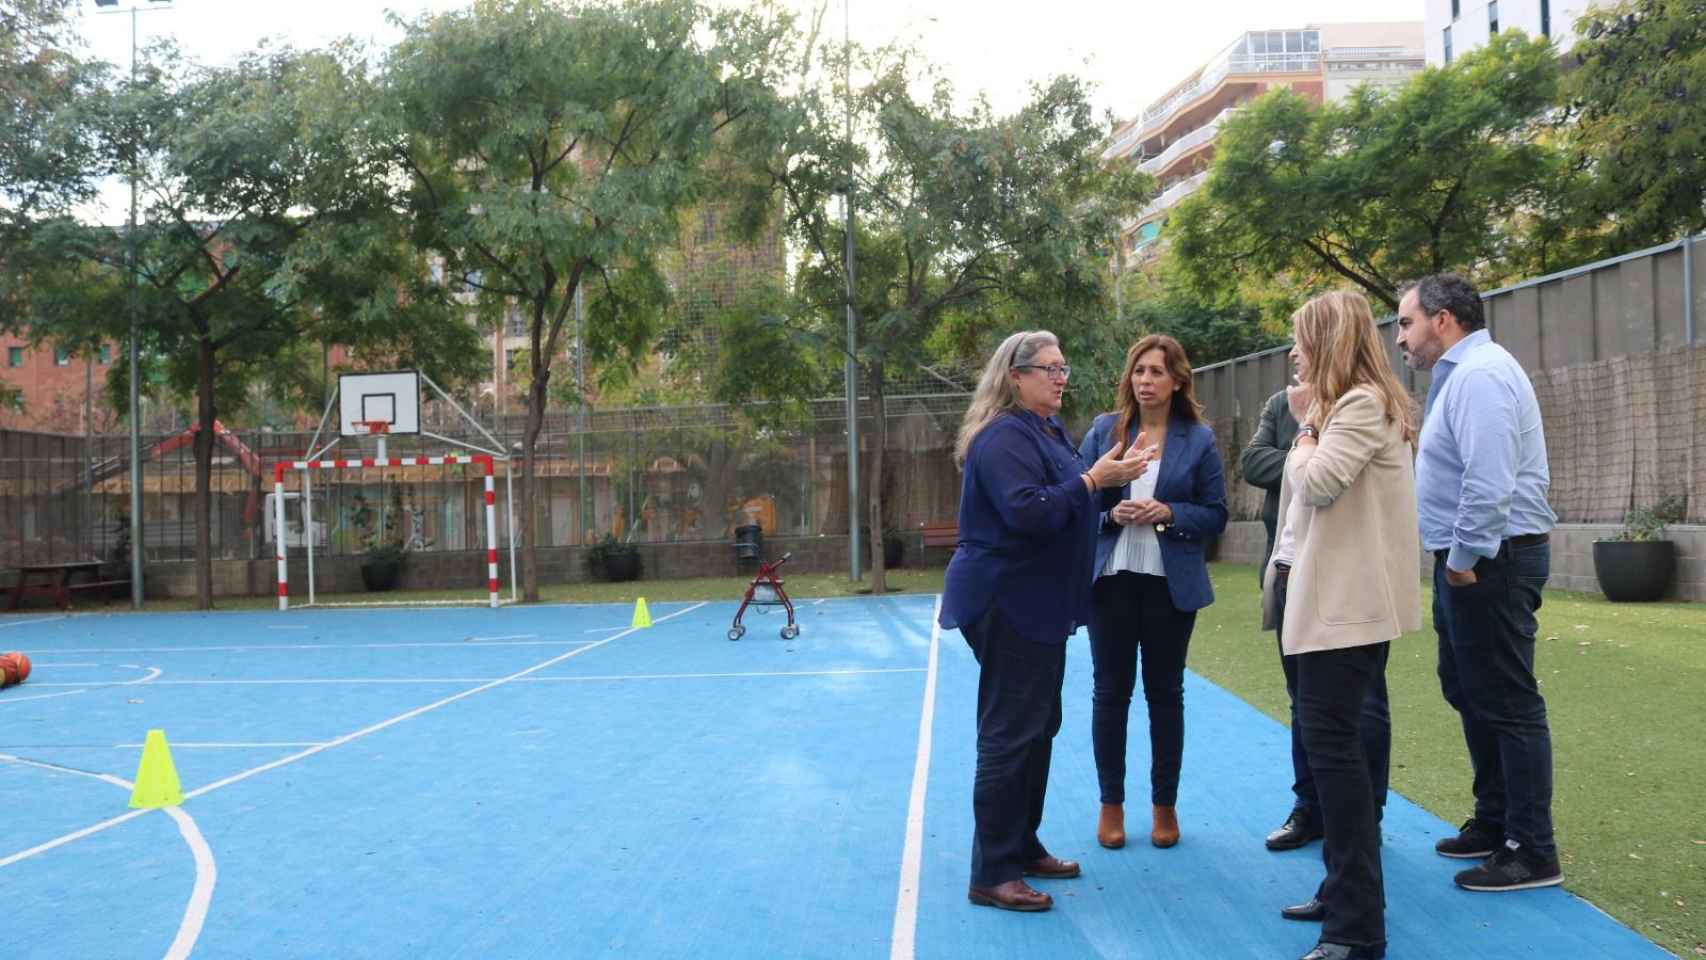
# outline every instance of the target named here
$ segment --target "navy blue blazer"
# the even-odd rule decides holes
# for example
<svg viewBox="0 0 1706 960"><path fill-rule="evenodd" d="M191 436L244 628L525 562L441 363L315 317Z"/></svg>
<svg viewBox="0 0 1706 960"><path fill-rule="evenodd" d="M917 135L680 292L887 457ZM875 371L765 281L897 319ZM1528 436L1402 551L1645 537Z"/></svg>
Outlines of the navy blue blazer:
<svg viewBox="0 0 1706 960"><path fill-rule="evenodd" d="M1222 533L1228 521L1223 465L1213 431L1207 425L1176 417L1170 419L1153 498L1170 506L1174 521L1158 534L1167 585L1174 607L1183 612L1196 611L1214 602L1204 552L1206 542ZM1107 452L1117 415L1107 412L1097 417L1081 444L1080 455L1086 463L1093 463ZM1100 573L1123 527L1109 520L1104 511L1096 545L1094 570ZM1128 428L1127 445L1134 441L1139 428L1135 422Z"/></svg>
<svg viewBox="0 0 1706 960"><path fill-rule="evenodd" d="M1095 574L1088 564L1102 516L1116 501L1113 490L1092 495L1081 477L1085 469L1061 421L1018 409L994 418L972 441L964 467L959 514L959 544L946 573L939 623L945 630L974 623L992 608L1000 610L1014 630L1037 643L1062 644L1089 618L1091 585Z"/></svg>

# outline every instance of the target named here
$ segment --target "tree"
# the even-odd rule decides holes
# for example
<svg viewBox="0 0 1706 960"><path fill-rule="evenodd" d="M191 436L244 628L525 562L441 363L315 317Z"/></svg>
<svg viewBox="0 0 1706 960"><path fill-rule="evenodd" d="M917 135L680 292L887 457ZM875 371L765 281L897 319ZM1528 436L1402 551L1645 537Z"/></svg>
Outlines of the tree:
<svg viewBox="0 0 1706 960"><path fill-rule="evenodd" d="M1502 276L1519 240L1507 227L1516 213L1543 207L1560 164L1558 148L1535 134L1557 97L1558 68L1551 42L1507 30L1446 68L1426 70L1395 91L1360 86L1344 103L1315 106L1289 90L1274 91L1258 99L1223 125L1208 183L1179 206L1167 231L1182 278L1198 296L1219 298L1243 278L1326 271L1331 281L1353 283L1389 309L1396 309L1398 288L1405 280L1449 269L1481 275Z"/></svg>
<svg viewBox="0 0 1706 960"><path fill-rule="evenodd" d="M983 100L961 111L948 84L915 74L907 57L880 55L865 62L873 80L852 92L832 79L849 65L829 59L825 72L809 77L776 128L768 184L781 195L789 234L804 252L788 310L725 331L725 340L756 342L758 348L732 351L722 379L736 397L785 396L776 384L808 385L811 378L759 377L744 363L774 364L783 358L845 354L845 310L848 300L840 209L851 168L855 226L854 306L860 386L875 405L866 506L872 541L872 591L884 592L882 481L887 434L884 399L889 376L909 372L928 359L931 342L977 343L985 357L993 336L987 316L1004 309L1020 309L1023 326L1060 328L1109 315L1105 265L1122 217L1133 215L1148 193L1149 179L1128 166L1104 167L1096 149L1107 132L1094 118L1082 82L1066 76L1034 89L1030 103L1011 116L997 117ZM844 110L852 109L856 135L849 143Z"/></svg>
<svg viewBox="0 0 1706 960"><path fill-rule="evenodd" d="M83 60L72 49L67 16L75 9L71 0L8 0L0 5L0 328L19 329L19 319L27 310L29 274L19 257L33 223L66 215L77 202L90 198L98 178L111 169L108 158L101 156L97 124L104 65ZM22 393L0 381L0 406L22 407Z"/></svg>
<svg viewBox="0 0 1706 960"><path fill-rule="evenodd" d="M526 600L538 600L535 452L549 402L549 385L577 294L582 294L588 321L583 339L590 359L637 358L650 345L667 289L656 256L674 240L678 213L707 194L714 143L772 98L771 49L787 30L767 7L711 12L688 0L583 3L568 9L546 0L479 0L467 10L414 21L386 65L387 91L400 141L396 160L410 182L408 209L414 242L444 258L448 274L488 311L516 305L527 320L531 376L522 446L523 584Z"/></svg>
<svg viewBox="0 0 1706 960"><path fill-rule="evenodd" d="M1626 0L1587 11L1576 27L1580 36L1573 53L1579 65L1565 80L1566 94L1578 115L1564 132L1580 164L1592 179L1587 208L1595 222L1609 225L1602 253L1613 254L1673 239L1679 234L1706 231L1706 117L1698 105L1706 84L1706 3L1701 0Z"/></svg>
<svg viewBox="0 0 1706 960"><path fill-rule="evenodd" d="M308 357L299 344L342 343L361 356L405 359L455 383L478 353L472 330L457 317L405 240L403 225L392 213L377 125L352 105L371 101L360 50L346 47L321 52L259 51L227 69L186 69L178 76L152 65L115 97L108 129L124 167L134 159L147 205L134 233L62 219L32 225L25 251L31 294L22 321L37 335L63 342L124 338L134 295L148 364L173 390L195 397L197 604L212 606L210 487L215 420L220 410L239 406L258 383L278 390L313 379L291 365ZM108 389L123 396L127 371L115 365ZM138 290L130 295L125 278L133 244ZM156 62L173 62L172 50L156 51Z"/></svg>

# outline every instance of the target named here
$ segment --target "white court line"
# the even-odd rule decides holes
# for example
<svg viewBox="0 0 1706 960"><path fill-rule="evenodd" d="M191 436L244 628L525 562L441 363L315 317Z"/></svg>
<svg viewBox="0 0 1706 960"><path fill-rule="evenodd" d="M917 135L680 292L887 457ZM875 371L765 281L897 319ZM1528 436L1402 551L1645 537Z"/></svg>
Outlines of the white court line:
<svg viewBox="0 0 1706 960"><path fill-rule="evenodd" d="M911 673L925 672L927 668L911 667L837 669L813 671L774 671L555 676L519 678L517 682L575 682L647 680L748 678L841 676ZM152 686L197 686L346 685L484 684L503 681L507 678L479 677L446 677L442 678L293 678L271 679L194 679L159 681ZM120 683L89 683L78 686L91 687L126 685L141 681L128 681ZM52 686L57 684L45 683L41 686Z"/></svg>
<svg viewBox="0 0 1706 960"><path fill-rule="evenodd" d="M289 742L182 742L174 741L170 743L171 749L227 749L308 747L323 745L323 741ZM112 745L115 749L140 749L146 745L143 743L124 743Z"/></svg>
<svg viewBox="0 0 1706 960"><path fill-rule="evenodd" d="M618 627L596 628L587 629L583 630L583 633L596 633L615 632L628 628Z"/></svg>
<svg viewBox="0 0 1706 960"><path fill-rule="evenodd" d="M166 960L185 960L191 953L203 927L217 879L217 869L211 850L194 819L179 807L163 808L177 823L180 833L191 850L196 866L196 879L177 934L166 955ZM110 774L100 774L0 753L0 759L24 765L93 778L112 784L128 791L135 789L132 782ZM149 810L137 810L122 819L130 819L145 814Z"/></svg>
<svg viewBox="0 0 1706 960"><path fill-rule="evenodd" d="M937 595L931 623L931 634L926 681L920 720L918 747L911 790L896 909L891 937L890 960L910 960L914 957L926 792L930 762L940 629L938 623L942 596Z"/></svg>
<svg viewBox="0 0 1706 960"><path fill-rule="evenodd" d="M510 635L491 637L471 637L465 642L474 643L497 643L505 641L526 640L538 639L539 634L526 634Z"/></svg>
<svg viewBox="0 0 1706 960"><path fill-rule="evenodd" d="M22 697L0 697L0 707L7 704L69 696L87 692L86 688L54 693ZM54 684L32 684L32 686L54 686ZM66 686L77 686L74 684L66 684Z"/></svg>
<svg viewBox="0 0 1706 960"><path fill-rule="evenodd" d="M439 700L302 751L250 769L212 783L185 794L186 801L239 782L267 771L291 764L474 695L521 678L629 635L637 628L631 628L624 633L571 650L508 676ZM0 859L1 868L119 825L149 811L139 810L92 825ZM656 622L661 622L693 611L707 604L702 602L658 618Z"/></svg>
<svg viewBox="0 0 1706 960"><path fill-rule="evenodd" d="M63 653L116 653L125 654L151 652L222 652L267 650L374 649L434 647L468 647L469 640L452 641L429 641L352 644L325 643L321 644L274 644L199 646L115 648L76 648L57 651ZM483 641L484 645L499 646L554 646L584 644L592 641L574 639L527 641Z"/></svg>
<svg viewBox="0 0 1706 960"><path fill-rule="evenodd" d="M0 629L28 625L51 622L59 620L68 619L67 615L20 621L6 622L0 622Z"/></svg>
<svg viewBox="0 0 1706 960"><path fill-rule="evenodd" d="M519 682L573 682L651 680L788 677L842 676L925 672L927 668L909 667L890 668L858 668L811 671L772 671L563 676L507 678L477 677L410 678L295 678L273 679L194 679L159 681L152 686L291 685L404 685L469 683L485 684L515 679ZM142 681L80 684L85 687L126 685ZM74 685L45 683L40 686Z"/></svg>
<svg viewBox="0 0 1706 960"><path fill-rule="evenodd" d="M179 807L164 807L166 813L176 821L180 832L192 852L196 868L195 881L177 934L165 954L165 960L186 960L190 955L205 923L218 873L211 850L193 818Z"/></svg>

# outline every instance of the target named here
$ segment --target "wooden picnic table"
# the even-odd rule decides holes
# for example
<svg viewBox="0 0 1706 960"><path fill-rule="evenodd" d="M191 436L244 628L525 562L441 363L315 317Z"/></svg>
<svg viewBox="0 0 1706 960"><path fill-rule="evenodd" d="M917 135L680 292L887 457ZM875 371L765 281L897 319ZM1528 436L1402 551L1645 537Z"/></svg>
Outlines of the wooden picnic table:
<svg viewBox="0 0 1706 960"><path fill-rule="evenodd" d="M85 584L72 584L73 578L86 575L92 580L98 580L102 562L92 560L49 563L19 564L16 582L12 589L11 609L17 610L26 594L51 597L61 609L70 609L70 591Z"/></svg>

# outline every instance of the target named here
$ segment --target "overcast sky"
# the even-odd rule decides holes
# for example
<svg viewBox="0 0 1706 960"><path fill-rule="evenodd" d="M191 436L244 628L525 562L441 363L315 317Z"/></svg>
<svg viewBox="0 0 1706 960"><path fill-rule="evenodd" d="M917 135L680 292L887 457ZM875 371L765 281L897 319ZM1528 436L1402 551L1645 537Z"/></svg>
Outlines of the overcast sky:
<svg viewBox="0 0 1706 960"><path fill-rule="evenodd" d="M1067 71L1091 79L1097 106L1128 118L1246 30L1296 28L1308 23L1422 20L1423 0L1189 0L1183 3L1129 0L830 0L825 32L839 39L846 18L855 41L873 45L911 36L961 93L985 91L999 114L1023 104L1030 83ZM338 36L353 35L384 43L397 37L386 21L388 11L408 18L465 5L461 0L275 0L271 2L232 2L228 0L176 0L170 6L135 0L145 10L136 17L140 45L157 36L174 36L187 56L206 64L224 64L269 37L303 48L319 46ZM94 0L84 0L81 30L91 52L122 67L128 64L131 20L129 14L94 13ZM805 19L814 5L812 0L784 0Z"/></svg>

